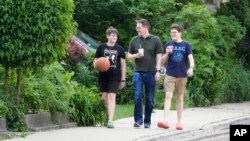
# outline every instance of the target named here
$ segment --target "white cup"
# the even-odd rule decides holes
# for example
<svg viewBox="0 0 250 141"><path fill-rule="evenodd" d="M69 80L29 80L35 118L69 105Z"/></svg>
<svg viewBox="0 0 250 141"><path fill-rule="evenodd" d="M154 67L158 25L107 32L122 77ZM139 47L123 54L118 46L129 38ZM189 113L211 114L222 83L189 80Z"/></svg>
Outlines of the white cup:
<svg viewBox="0 0 250 141"><path fill-rule="evenodd" d="M139 55L140 53L143 57L144 55L144 50L145 49L142 48L138 49Z"/></svg>
<svg viewBox="0 0 250 141"><path fill-rule="evenodd" d="M169 54L173 53L173 46L171 45L169 46L167 46L167 52L171 53Z"/></svg>

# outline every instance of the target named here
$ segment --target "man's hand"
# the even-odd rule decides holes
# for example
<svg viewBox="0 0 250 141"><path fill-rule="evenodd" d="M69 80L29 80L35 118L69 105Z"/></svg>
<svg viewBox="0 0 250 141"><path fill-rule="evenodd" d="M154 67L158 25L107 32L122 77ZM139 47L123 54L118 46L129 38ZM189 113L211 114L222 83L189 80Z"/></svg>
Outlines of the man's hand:
<svg viewBox="0 0 250 141"><path fill-rule="evenodd" d="M155 80L158 81L160 80L161 76L160 72L157 71L155 75Z"/></svg>
<svg viewBox="0 0 250 141"><path fill-rule="evenodd" d="M139 53L134 54L136 55L136 58L142 58L144 55L138 52Z"/></svg>

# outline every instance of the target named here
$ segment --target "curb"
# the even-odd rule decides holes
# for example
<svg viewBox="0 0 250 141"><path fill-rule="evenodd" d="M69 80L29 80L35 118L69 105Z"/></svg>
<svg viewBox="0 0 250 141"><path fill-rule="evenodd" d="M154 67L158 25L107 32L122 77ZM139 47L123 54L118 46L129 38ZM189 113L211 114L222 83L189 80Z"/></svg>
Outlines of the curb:
<svg viewBox="0 0 250 141"><path fill-rule="evenodd" d="M246 116L242 116L235 118L229 119L222 121L219 122L206 124L201 127L200 130L211 129L226 129L228 128L229 130L229 126L232 125L241 124L250 125L250 115L244 115Z"/></svg>
<svg viewBox="0 0 250 141"><path fill-rule="evenodd" d="M234 125L241 124L250 125L250 115L245 115L247 116L243 116L226 120L214 123L206 124L204 125L200 128L195 130L181 131L177 131L160 134L148 137L143 138L144 141L153 141L172 140L191 141L193 141L209 139L213 140L213 138L215 138L219 136L229 134L229 129L230 125Z"/></svg>

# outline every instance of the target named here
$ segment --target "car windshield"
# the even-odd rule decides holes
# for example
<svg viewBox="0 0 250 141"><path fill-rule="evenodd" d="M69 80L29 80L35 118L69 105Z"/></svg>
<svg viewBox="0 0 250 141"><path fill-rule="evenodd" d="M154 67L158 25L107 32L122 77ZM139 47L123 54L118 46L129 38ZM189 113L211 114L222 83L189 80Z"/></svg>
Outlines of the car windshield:
<svg viewBox="0 0 250 141"><path fill-rule="evenodd" d="M99 43L92 38L86 34L82 32L79 30L77 32L77 37L83 41L89 46L92 48L97 49L99 47Z"/></svg>

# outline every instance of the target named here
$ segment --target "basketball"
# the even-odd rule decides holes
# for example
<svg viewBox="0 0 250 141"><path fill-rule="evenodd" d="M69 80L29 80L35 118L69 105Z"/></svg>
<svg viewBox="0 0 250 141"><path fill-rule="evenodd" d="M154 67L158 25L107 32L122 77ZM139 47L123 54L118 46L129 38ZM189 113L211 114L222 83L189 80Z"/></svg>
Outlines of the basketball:
<svg viewBox="0 0 250 141"><path fill-rule="evenodd" d="M101 57L97 59L95 63L95 69L101 72L105 72L106 71L110 68L110 64L109 59L104 57Z"/></svg>

